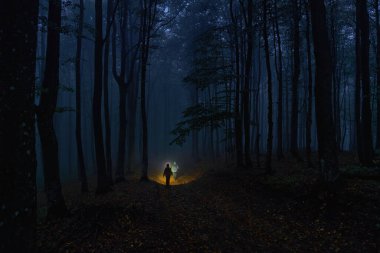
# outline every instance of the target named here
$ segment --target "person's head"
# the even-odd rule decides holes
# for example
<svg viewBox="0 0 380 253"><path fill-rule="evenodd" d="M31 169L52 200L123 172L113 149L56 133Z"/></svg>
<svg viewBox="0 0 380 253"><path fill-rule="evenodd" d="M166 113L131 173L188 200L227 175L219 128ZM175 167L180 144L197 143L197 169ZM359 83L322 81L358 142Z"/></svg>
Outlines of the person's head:
<svg viewBox="0 0 380 253"><path fill-rule="evenodd" d="M167 163L166 167L169 167L169 163Z"/></svg>

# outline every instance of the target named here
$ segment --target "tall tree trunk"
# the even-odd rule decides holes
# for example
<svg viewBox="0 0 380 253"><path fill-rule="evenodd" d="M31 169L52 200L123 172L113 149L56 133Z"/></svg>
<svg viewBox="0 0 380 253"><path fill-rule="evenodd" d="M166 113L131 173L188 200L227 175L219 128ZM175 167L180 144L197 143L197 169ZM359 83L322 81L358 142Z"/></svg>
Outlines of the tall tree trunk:
<svg viewBox="0 0 380 253"><path fill-rule="evenodd" d="M36 54L37 42L38 0L28 0L26 1L10 1L0 11L0 68L2 72L0 80L0 129L0 176L1 180L0 187L0 202L2 207L0 211L0 221L2 225L0 229L0 252L36 252L36 227L36 174L34 108Z"/></svg>
<svg viewBox="0 0 380 253"><path fill-rule="evenodd" d="M103 85L104 89L103 100L104 98L103 104L105 127L105 154L107 170L107 174L110 185L113 181L112 168L111 145L111 127L110 122L109 99L109 91L108 87L109 83L109 63L110 41L109 36L107 36L104 45L104 68ZM106 23L107 30L111 30L111 20L113 9L113 0L108 0L107 3L107 25Z"/></svg>
<svg viewBox="0 0 380 253"><path fill-rule="evenodd" d="M310 0L311 20L314 45L314 53L316 65L315 80L316 87L315 90L316 101L315 99L318 139L318 145L320 164L320 171L322 180L326 183L331 184L336 181L339 175L336 143L335 132L333 127L332 96L332 69L331 56L326 18L326 9L324 4L324 0Z"/></svg>
<svg viewBox="0 0 380 253"><path fill-rule="evenodd" d="M115 181L120 182L125 181L124 173L125 174L124 167L125 163L126 135L127 122L126 111L127 84L125 80L126 76L127 60L127 49L126 51L127 44L126 40L127 28L127 11L126 4L124 1L121 6L120 23L120 73L117 73L116 60L117 55L116 52L116 35L117 31L115 22L113 24L112 47L112 54L113 58L112 69L114 78L118 84L119 90L119 133L118 144L117 161L116 176Z"/></svg>
<svg viewBox="0 0 380 253"><path fill-rule="evenodd" d="M376 149L380 149L380 34L379 5L379 0L375 0L374 4L375 2L376 30L377 43L376 46L376 77L377 97L377 120L376 139Z"/></svg>
<svg viewBox="0 0 380 253"><path fill-rule="evenodd" d="M257 89L255 101L256 102L255 107L255 113L256 135L255 142L254 146L255 146L256 165L259 169L261 167L260 158L260 128L261 130L260 123L260 94L261 74L261 46L260 39L258 42L258 72L257 85ZM261 37L261 35L258 36Z"/></svg>
<svg viewBox="0 0 380 253"><path fill-rule="evenodd" d="M128 108L129 123L128 142L128 155L127 166L127 170L130 171L132 170L132 165L135 159L135 145L136 125L136 121L137 115L136 111L137 107L138 87L137 81L133 80L130 85L129 91ZM135 73L132 74L135 75Z"/></svg>
<svg viewBox="0 0 380 253"><path fill-rule="evenodd" d="M137 62L138 52L139 54L140 45L135 50L133 57L131 59L131 63L129 67L129 73L128 82L127 86L129 90L128 105L129 128L128 137L128 152L127 169L130 173L133 164L135 160L135 141L136 127L137 109L138 87L138 78L137 80L139 68L138 67L137 72L135 66ZM130 39L132 43L132 36L131 34Z"/></svg>
<svg viewBox="0 0 380 253"><path fill-rule="evenodd" d="M209 129L209 139L208 152L209 157L211 156L213 162L215 161L215 157L214 142L214 133L213 120L211 120L211 123ZM213 105L213 103L211 95L211 91L210 84L207 88L207 102L209 107L212 107Z"/></svg>
<svg viewBox="0 0 380 253"><path fill-rule="evenodd" d="M158 0L143 0L143 15L141 24L142 26L142 37L141 60L141 104L142 126L143 147L142 156L142 162L143 164L141 180L144 181L148 180L148 128L147 121L146 98L146 78L148 61L149 57L150 45L151 34L156 18Z"/></svg>
<svg viewBox="0 0 380 253"><path fill-rule="evenodd" d="M267 117L268 121L268 128L267 145L266 168L267 173L271 173L272 171L271 162L272 154L273 132L273 122L272 115L273 111L272 104L273 103L272 98L272 78L269 47L267 27L267 11L268 13L267 6L268 8L267 0L263 0L263 9L264 7L263 13L264 11L263 18L263 34L265 54L268 89L268 113Z"/></svg>
<svg viewBox="0 0 380 253"><path fill-rule="evenodd" d="M61 0L50 0L49 4L47 45L46 58L46 64L39 107L38 105L37 116L38 128L41 141L43 163L44 173L45 191L47 195L48 207L48 212L47 214L49 218L63 216L67 211L61 188L58 154L58 146L56 134L54 129L53 118L56 109L57 103L59 84L60 33L61 25Z"/></svg>
<svg viewBox="0 0 380 253"><path fill-rule="evenodd" d="M332 57L333 91L333 97L334 119L334 127L336 132L337 144L338 152L340 148L341 138L341 127L340 110L341 112L340 105L340 87L338 75L337 62L338 60L337 49L336 28L335 29L336 23L335 17L337 9L336 10L337 1L330 1L329 6L330 4L330 13L331 11L330 19L330 23L331 51Z"/></svg>
<svg viewBox="0 0 380 253"><path fill-rule="evenodd" d="M299 98L298 90L300 70L300 52L299 23L300 17L298 0L293 0L293 59L293 63L292 86L292 93L291 116L291 152L295 157L299 158L298 149L298 96Z"/></svg>
<svg viewBox="0 0 380 253"><path fill-rule="evenodd" d="M141 79L141 105L142 121L142 125L143 147L142 160L143 164L142 175L141 180L148 180L148 131L147 122L146 101L146 82L147 60L148 60L147 53L147 49L148 45L144 44L142 48L143 54L142 52Z"/></svg>
<svg viewBox="0 0 380 253"><path fill-rule="evenodd" d="M360 51L361 65L360 63L361 71L361 79L360 77L363 98L362 101L362 112L361 122L362 156L361 163L366 166L369 166L373 164L373 152L372 139L371 108L370 102L371 98L369 68L369 19L367 7L367 1L361 0L356 1L357 6L358 18L359 18L358 22L360 34Z"/></svg>
<svg viewBox="0 0 380 253"><path fill-rule="evenodd" d="M102 83L103 70L102 53L103 36L102 33L102 0L95 0L95 49L94 56L95 54L94 75L94 80L93 103L93 118L94 136L95 148L97 171L97 187L96 191L98 195L99 194L109 191L109 183L107 179L107 175L106 162L105 158L103 136L101 114Z"/></svg>
<svg viewBox="0 0 380 253"><path fill-rule="evenodd" d="M195 161L199 161L199 130L193 130L192 133L192 146L193 158ZM199 98L198 91L198 87L196 87L195 86L194 91L193 105L197 105L198 103Z"/></svg>
<svg viewBox="0 0 380 253"><path fill-rule="evenodd" d="M283 75L282 50L280 33L278 19L277 3L274 3L275 12L274 15L274 21L275 28L273 32L276 34L278 53L275 57L276 68L276 73L278 84L278 103L277 132L277 156L278 160L284 159L283 148ZM274 40L276 54L277 54L276 45L276 40ZM277 63L277 58L278 60L278 66Z"/></svg>
<svg viewBox="0 0 380 253"><path fill-rule="evenodd" d="M308 86L307 91L308 89L307 100L307 106L306 127L306 156L308 167L312 167L311 154L311 143L312 111L312 95L313 97L312 88L313 81L312 70L311 48L310 35L310 23L309 12L307 8L306 9L306 33L307 55L308 77Z"/></svg>
<svg viewBox="0 0 380 253"><path fill-rule="evenodd" d="M357 151L359 160L361 161L363 160L362 155L362 148L361 127L361 123L360 125L361 119L361 82L361 63L360 50L361 46L360 33L359 20L360 20L358 11L356 11L356 15L355 42L355 53L356 57L355 76L355 128L355 132L356 136L355 141Z"/></svg>
<svg viewBox="0 0 380 253"><path fill-rule="evenodd" d="M82 46L82 42L84 19L84 0L79 0L79 18L78 23L76 51L75 67L76 89L76 130L75 128L76 137L77 151L78 163L79 175L81 183L81 192L88 192L88 187L87 178L84 160L83 147L82 143L82 139L81 108L81 66Z"/></svg>
<svg viewBox="0 0 380 253"><path fill-rule="evenodd" d="M250 83L252 66L253 50L253 0L247 0L248 4L247 5L247 39L246 44L247 50L244 74L244 82L243 97L242 101L243 105L244 127L244 137L245 137L244 141L245 163L246 167L252 167L252 163L250 155L250 134L251 126L250 128L251 123L250 116L250 100L249 96L250 92Z"/></svg>
<svg viewBox="0 0 380 253"><path fill-rule="evenodd" d="M236 157L237 168L241 168L243 166L242 143L242 123L240 109L239 110L240 104L240 54L239 45L238 26L236 18L233 9L233 4L232 0L230 0L230 16L232 20L233 26L234 36L235 58L236 85L235 94L235 103L234 107L235 119L234 123L235 133Z"/></svg>
<svg viewBox="0 0 380 253"><path fill-rule="evenodd" d="M118 164L116 172L116 182L120 182L125 181L124 174L125 157L126 149L126 130L127 126L126 107L127 88L126 88L124 80L119 85L119 132L118 153L117 164ZM125 78L120 78L123 79Z"/></svg>

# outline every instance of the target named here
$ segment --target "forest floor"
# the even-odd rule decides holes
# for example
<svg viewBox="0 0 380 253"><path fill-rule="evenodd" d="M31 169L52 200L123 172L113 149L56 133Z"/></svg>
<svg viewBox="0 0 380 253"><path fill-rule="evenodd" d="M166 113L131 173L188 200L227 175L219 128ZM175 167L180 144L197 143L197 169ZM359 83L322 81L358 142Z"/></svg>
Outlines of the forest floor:
<svg viewBox="0 0 380 253"><path fill-rule="evenodd" d="M130 179L113 187L113 191L96 197L93 190L86 194L78 194L79 186L64 185L64 194L71 214L59 220L47 221L40 219L38 227L38 252L208 252L380 252L380 182L377 175L368 177L356 173L357 167L345 164L341 166L347 169L333 199L316 185L316 172L310 169L306 170L303 165L292 160L287 160L274 164L276 172L273 176L264 175L262 170L247 170L236 173L233 169L223 168L210 168L197 180L181 185L166 187L153 181L149 182L140 182L136 179ZM39 198L40 212L43 213L43 198Z"/></svg>

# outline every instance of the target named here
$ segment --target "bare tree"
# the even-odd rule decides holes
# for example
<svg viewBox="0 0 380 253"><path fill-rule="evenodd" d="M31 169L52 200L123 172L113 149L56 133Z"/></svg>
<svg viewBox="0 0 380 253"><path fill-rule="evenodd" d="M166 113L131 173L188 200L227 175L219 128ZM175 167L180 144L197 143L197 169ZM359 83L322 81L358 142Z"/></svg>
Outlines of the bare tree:
<svg viewBox="0 0 380 253"><path fill-rule="evenodd" d="M110 45L110 41L109 36L106 36L104 43L104 50L103 81L104 94L103 95L103 105L105 128L105 154L107 170L107 175L110 185L113 181L112 170L111 143L111 126L110 122L109 99L109 61ZM109 32L112 26L111 21L113 17L114 7L114 0L107 0L107 9L106 28Z"/></svg>
<svg viewBox="0 0 380 253"><path fill-rule="evenodd" d="M76 89L76 130L75 128L76 135L77 153L78 159L78 163L79 175L81 183L81 192L88 192L88 187L86 171L85 167L83 150L82 139L82 126L81 121L82 117L81 106L81 67L82 45L82 41L84 21L84 0L79 0L79 10L78 23L76 48L75 67Z"/></svg>
<svg viewBox="0 0 380 253"><path fill-rule="evenodd" d="M124 175L125 156L126 142L126 137L127 119L126 110L127 88L126 78L127 64L127 27L128 23L127 10L127 4L124 0L121 5L120 12L119 22L120 44L120 71L121 72L117 73L116 59L117 55L116 52L116 44L117 28L115 23L113 23L112 46L112 55L113 59L112 70L114 78L118 84L119 92L119 129L117 159L116 177L115 181L120 182L125 180Z"/></svg>
<svg viewBox="0 0 380 253"><path fill-rule="evenodd" d="M143 146L142 157L143 166L141 180L148 180L148 124L147 120L146 99L146 85L147 67L149 58L151 39L152 34L156 20L158 0L141 0L142 2L141 32L141 75L140 79L141 91L141 103L142 125Z"/></svg>
<svg viewBox="0 0 380 253"><path fill-rule="evenodd" d="M236 86L235 91L235 98L234 111L235 115L234 126L235 135L236 155L236 162L238 168L242 167L243 163L242 146L242 124L240 108L240 53L239 44L238 27L238 23L236 15L234 13L233 0L230 0L230 16L232 20L233 32L233 41L235 49L235 74L236 78L235 85Z"/></svg>
<svg viewBox="0 0 380 253"><path fill-rule="evenodd" d="M299 36L300 30L299 26L300 18L300 10L298 0L292 0L293 12L293 63L292 86L292 92L291 115L291 141L290 139L291 145L291 152L295 157L299 158L298 149L298 102L299 96L298 91L300 71L300 40Z"/></svg>
<svg viewBox="0 0 380 253"><path fill-rule="evenodd" d="M371 117L372 117L370 101L371 99L370 83L369 62L369 19L367 7L367 1L361 0L356 0L356 7L357 15L358 19L357 22L360 38L358 38L360 42L360 52L358 49L358 53L357 57L360 57L360 81L362 93L361 118L360 128L361 146L362 151L361 152L360 161L363 165L368 166L373 164L372 130Z"/></svg>
<svg viewBox="0 0 380 253"><path fill-rule="evenodd" d="M313 82L312 77L313 79L312 70L311 48L310 33L310 22L309 11L306 7L305 14L306 12L306 38L307 56L308 78L308 84L307 88L308 92L307 97L307 106L306 129L306 157L308 165L308 167L312 167L311 154L311 138L312 128L311 130L312 124L312 98L313 94L312 90ZM305 1L305 5L307 5L306 3Z"/></svg>
<svg viewBox="0 0 380 253"><path fill-rule="evenodd" d="M244 76L244 84L242 100L243 106L244 128L244 142L245 162L246 167L252 167L252 163L250 155L250 134L251 126L250 128L251 123L250 116L250 96L249 98L250 90L250 84L252 67L253 49L253 0L247 0L246 14L243 14L247 16L246 21L246 33L247 38L246 41L247 45L246 46L247 50L246 54Z"/></svg>
<svg viewBox="0 0 380 253"><path fill-rule="evenodd" d="M379 9L379 0L375 0L374 2L375 12L376 32L377 41L376 48L376 77L377 97L377 116L376 114L377 119L376 138L376 149L380 149L380 30Z"/></svg>
<svg viewBox="0 0 380 253"><path fill-rule="evenodd" d="M328 184L332 184L337 180L339 175L336 140L333 125L332 98L332 76L330 44L328 36L328 31L326 19L326 9L324 4L324 0L310 0L311 19L314 47L314 52L316 67L315 71L316 99L315 103L317 124L319 157L320 161L320 172L322 180Z"/></svg>
<svg viewBox="0 0 380 253"><path fill-rule="evenodd" d="M47 196L48 206L48 217L63 216L66 212L66 205L62 193L59 169L58 148L58 144L53 122L53 117L56 110L59 86L59 73L61 18L61 0L49 0L47 42L46 61L44 77L42 84L42 90L39 105L37 109L37 124L41 143L44 173L45 192Z"/></svg>
<svg viewBox="0 0 380 253"><path fill-rule="evenodd" d="M96 191L98 195L99 194L109 191L109 182L107 178L107 172L105 154L103 136L101 114L102 83L103 69L103 59L102 55L103 39L103 35L102 8L102 0L95 0L95 49L94 56L95 54L94 67L94 86L92 115L93 119L94 134L95 150L97 170L97 187Z"/></svg>
<svg viewBox="0 0 380 253"><path fill-rule="evenodd" d="M272 172L271 162L272 154L273 132L273 121L272 117L273 112L272 89L272 78L270 58L270 52L268 38L267 23L267 19L268 5L267 0L263 0L263 34L265 54L266 64L267 77L268 87L268 113L267 117L268 121L268 130L267 145L266 168L268 174Z"/></svg>
<svg viewBox="0 0 380 253"><path fill-rule="evenodd" d="M284 157L283 150L283 57L280 32L278 19L277 2L274 2L274 8L273 27L274 25L273 32L275 35L276 39L274 39L275 61L275 67L278 85L278 103L277 110L278 108L277 125L277 157L280 161ZM277 44L277 49L276 47Z"/></svg>

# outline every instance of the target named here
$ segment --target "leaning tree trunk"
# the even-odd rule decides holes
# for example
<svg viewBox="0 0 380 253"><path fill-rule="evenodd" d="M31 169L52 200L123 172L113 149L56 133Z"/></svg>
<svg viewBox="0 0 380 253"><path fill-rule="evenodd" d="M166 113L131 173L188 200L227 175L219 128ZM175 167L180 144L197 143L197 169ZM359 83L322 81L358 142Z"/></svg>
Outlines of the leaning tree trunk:
<svg viewBox="0 0 380 253"><path fill-rule="evenodd" d="M360 53L361 65L360 63L361 71L361 85L363 98L362 101L361 133L362 142L361 144L362 150L362 156L361 163L366 166L369 166L373 164L372 128L371 115L371 106L370 102L371 98L370 82L369 63L369 19L367 7L367 1L361 0L357 0L358 23L359 27L360 35Z"/></svg>
<svg viewBox="0 0 380 253"><path fill-rule="evenodd" d="M48 206L48 211L47 215L49 218L63 216L67 211L61 188L58 154L58 144L53 122L53 117L56 109L57 103L59 84L60 33L61 25L61 0L50 0L49 4L47 44L46 59L46 64L39 105L37 109L37 117L38 129L41 141L42 154L44 173L45 191L47 196Z"/></svg>
<svg viewBox="0 0 380 253"><path fill-rule="evenodd" d="M291 116L291 152L293 156L299 158L298 149L298 87L300 72L300 51L299 24L300 16L299 11L298 0L293 0L293 63L292 86L292 93Z"/></svg>
<svg viewBox="0 0 380 253"><path fill-rule="evenodd" d="M268 37L267 26L267 0L263 0L264 13L263 16L263 34L265 54L266 64L267 75L268 87L268 113L267 117L268 121L268 130L267 145L266 168L267 173L271 173L272 171L271 163L272 155L273 132L273 121L272 117L273 112L272 89L272 77L270 61L270 57Z"/></svg>
<svg viewBox="0 0 380 253"><path fill-rule="evenodd" d="M95 54L94 77L94 82L93 105L93 118L94 136L95 148L97 171L97 187L96 191L98 195L99 194L109 191L109 183L107 179L107 175L106 162L105 158L103 136L101 114L102 83L102 46L103 42L102 27L102 0L95 0L95 49L94 56Z"/></svg>
<svg viewBox="0 0 380 253"><path fill-rule="evenodd" d="M331 56L326 19L326 10L323 0L310 0L311 20L314 45L314 53L316 66L315 75L315 100L318 140L318 145L320 164L320 174L323 181L329 185L335 182L339 175L336 140L333 125L332 98L332 69Z"/></svg>
<svg viewBox="0 0 380 253"><path fill-rule="evenodd" d="M78 164L79 176L81 183L81 192L88 192L88 188L87 177L85 167L83 149L82 141L82 137L81 110L81 66L82 44L83 28L84 22L83 24L84 18L84 0L80 0L79 7L79 18L77 40L76 50L75 67L76 89L76 130L75 128L76 136L77 152L78 160Z"/></svg>
<svg viewBox="0 0 380 253"><path fill-rule="evenodd" d="M36 222L36 175L34 109L35 75L37 39L38 7L38 0L30 0L26 1L9 1L0 11L0 67L1 71L0 86L0 165L0 203L2 207L0 211L0 238L0 252L36 252L35 243L36 232L35 228Z"/></svg>

